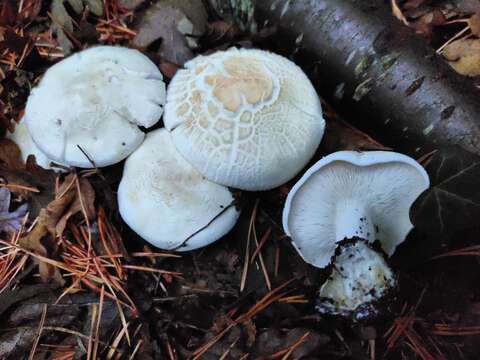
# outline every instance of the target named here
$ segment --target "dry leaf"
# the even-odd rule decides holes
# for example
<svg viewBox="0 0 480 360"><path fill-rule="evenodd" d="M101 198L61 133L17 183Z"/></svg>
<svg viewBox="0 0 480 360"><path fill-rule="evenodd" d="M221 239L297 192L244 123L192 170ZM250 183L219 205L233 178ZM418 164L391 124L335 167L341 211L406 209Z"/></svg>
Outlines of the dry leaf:
<svg viewBox="0 0 480 360"><path fill-rule="evenodd" d="M442 11L438 10L439 9L435 9L421 16L419 19L412 23L410 23L410 26L415 29L416 33L424 36L425 37L430 38L432 34L433 28L437 26L443 25L447 20Z"/></svg>
<svg viewBox="0 0 480 360"><path fill-rule="evenodd" d="M2 163L8 168L14 170L23 170L25 167L21 157L21 152L17 145L12 141L8 139L0 139L0 163Z"/></svg>
<svg viewBox="0 0 480 360"><path fill-rule="evenodd" d="M158 54L168 61L181 65L193 57L192 48L196 47L196 38L200 36L204 33L206 26L206 13L201 2L189 0L180 1L164 0L153 5L144 14L136 28L137 34L132 43L135 46L142 49L153 46L154 42L161 41Z"/></svg>
<svg viewBox="0 0 480 360"><path fill-rule="evenodd" d="M453 42L445 47L442 54L447 59L450 66L457 72L463 75L472 76L476 76L480 75L480 39L462 39Z"/></svg>
<svg viewBox="0 0 480 360"><path fill-rule="evenodd" d="M392 14L399 20L407 26L409 26L409 22L406 18L402 11L398 5L396 0L391 0L391 2Z"/></svg>
<svg viewBox="0 0 480 360"><path fill-rule="evenodd" d="M30 207L30 217L34 218L38 216L41 209L47 206L54 198L55 181L57 175L52 171L46 170L36 165L33 156L29 156L25 165L21 160L20 151L15 143L3 138L0 142L0 176L6 183L21 186L12 188L13 192L25 198L29 199ZM22 187L33 188L40 192L34 192L22 189Z"/></svg>
<svg viewBox="0 0 480 360"><path fill-rule="evenodd" d="M70 54L73 48L73 44L67 35L73 33L74 29L72 20L64 5L64 0L53 0L51 6L52 30L56 33L58 42L65 54ZM68 0L68 2L71 7L77 14L81 14L86 6L94 14L97 16L103 16L103 0Z"/></svg>
<svg viewBox="0 0 480 360"><path fill-rule="evenodd" d="M158 65L159 68L164 77L168 79L172 79L174 75L175 75L179 68L179 66L173 63L169 62L165 60L161 60Z"/></svg>
<svg viewBox="0 0 480 360"><path fill-rule="evenodd" d="M92 220L95 214L94 203L94 193L93 189L87 180L83 178L79 179L76 174L69 174L60 187L56 197L47 207L41 210L36 223L32 231L20 239L20 245L25 248L38 254L47 257L51 257L56 251L55 238L63 232L67 222L70 217L85 210L85 214ZM37 261L41 277L45 281L49 279L53 279L57 282L64 282L57 268L42 261ZM77 181L80 187L81 198L80 198L77 186Z"/></svg>
<svg viewBox="0 0 480 360"><path fill-rule="evenodd" d="M407 0L403 6L404 9L407 10L417 9L418 7L424 3L425 3L426 0Z"/></svg>
<svg viewBox="0 0 480 360"><path fill-rule="evenodd" d="M468 19L468 24L472 33L478 37L480 37L480 13L476 13Z"/></svg>

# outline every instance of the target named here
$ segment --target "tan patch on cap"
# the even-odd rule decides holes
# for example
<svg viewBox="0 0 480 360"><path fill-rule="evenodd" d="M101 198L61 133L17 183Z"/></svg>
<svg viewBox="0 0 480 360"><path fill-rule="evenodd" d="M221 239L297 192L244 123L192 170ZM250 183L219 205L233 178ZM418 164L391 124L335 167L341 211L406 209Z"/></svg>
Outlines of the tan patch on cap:
<svg viewBox="0 0 480 360"><path fill-rule="evenodd" d="M262 65L249 58L239 56L235 56L224 61L224 68L227 75L220 74L206 76L206 80L207 84L213 87L213 95L224 105L225 109L234 112L238 110L243 103L244 99L248 104L255 105L271 97L273 92L273 82L269 75L265 71Z"/></svg>

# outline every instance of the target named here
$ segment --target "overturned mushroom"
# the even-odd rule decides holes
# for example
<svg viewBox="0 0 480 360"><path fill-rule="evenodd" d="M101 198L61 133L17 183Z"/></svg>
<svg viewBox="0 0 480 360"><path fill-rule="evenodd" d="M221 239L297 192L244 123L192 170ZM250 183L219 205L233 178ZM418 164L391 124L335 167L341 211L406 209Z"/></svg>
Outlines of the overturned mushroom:
<svg viewBox="0 0 480 360"><path fill-rule="evenodd" d="M25 118L29 131L37 146L51 159L57 162L80 167L106 166L121 161L140 145L144 138L144 134L138 126L149 127L155 124L162 114L165 97L165 88L160 71L149 59L137 50L110 46L98 46L79 52L57 63L46 72L39 85L31 91L26 107Z"/></svg>
<svg viewBox="0 0 480 360"><path fill-rule="evenodd" d="M364 239L356 238L339 245L333 264L332 273L326 282L320 288L317 308L321 313L336 314L346 316L352 315L357 320L376 315L376 302L386 295L395 285L396 281L393 272L381 254L370 247Z"/></svg>
<svg viewBox="0 0 480 360"><path fill-rule="evenodd" d="M299 67L284 57L262 50L232 48L226 51L220 51L208 56L200 56L185 64L186 69L178 71L169 86L164 119L166 128L171 131L174 144L182 155L203 175L211 181L243 190L265 190L281 185L296 175L308 162L320 143L325 127L319 99L310 81Z"/></svg>
<svg viewBox="0 0 480 360"><path fill-rule="evenodd" d="M285 232L291 237L295 247L306 262L318 267L324 267L329 264L338 242L346 238L361 237L370 242L379 240L384 251L391 256L398 244L404 241L412 226L409 217L409 210L412 203L429 185L429 178L423 167L414 160L399 153L380 151L365 152L341 151L325 157L312 166L295 185L289 193L283 213L283 224Z"/></svg>
<svg viewBox="0 0 480 360"><path fill-rule="evenodd" d="M25 163L29 155L34 155L36 163L40 166L46 169L52 169L56 171L63 171L58 167L51 167L52 160L47 157L36 145L33 141L29 132L26 124L23 118L15 127L14 132L7 132L6 137L16 143L21 153L22 159Z"/></svg>
<svg viewBox="0 0 480 360"><path fill-rule="evenodd" d="M171 134L163 128L149 133L140 147L127 159L118 192L119 211L125 222L140 236L157 247L170 250L186 251L208 245L225 235L236 223L239 213L235 206L233 197L228 188L214 183L206 179L193 168L177 151L171 140Z"/></svg>

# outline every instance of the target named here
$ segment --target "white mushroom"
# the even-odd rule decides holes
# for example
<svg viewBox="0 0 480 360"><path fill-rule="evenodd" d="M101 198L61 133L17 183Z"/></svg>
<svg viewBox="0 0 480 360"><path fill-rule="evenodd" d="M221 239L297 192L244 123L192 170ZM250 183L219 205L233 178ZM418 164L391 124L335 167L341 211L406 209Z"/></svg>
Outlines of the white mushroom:
<svg viewBox="0 0 480 360"><path fill-rule="evenodd" d="M149 133L140 147L126 160L123 174L118 191L119 211L125 222L138 234L153 245L163 249L186 251L205 246L215 241L232 229L240 213L234 205L234 199L228 188L211 182L198 173L177 151L171 140L171 134L163 128Z"/></svg>
<svg viewBox="0 0 480 360"><path fill-rule="evenodd" d="M337 245L338 241L356 236L372 241L379 240L384 251L389 255L393 254L397 245L404 241L412 226L409 217L409 209L416 198L429 187L429 178L423 167L414 160L399 153L380 151L365 152L341 151L325 157L312 166L294 186L288 195L283 214L283 224L285 232L291 237L296 248L305 261L318 267L323 267L328 265Z"/></svg>
<svg viewBox="0 0 480 360"><path fill-rule="evenodd" d="M199 172L212 181L228 186L245 190L265 190L281 185L296 175L312 157L322 138L325 126L319 99L310 81L299 67L284 57L265 51L232 48L226 51L220 51L208 56L200 56L185 64L186 69L178 71L169 86L165 111L164 122L167 129L172 131L174 144L180 152Z"/></svg>
<svg viewBox="0 0 480 360"><path fill-rule="evenodd" d="M340 246L339 253L335 258L334 266L330 277L322 286L319 292L320 299L316 308L322 313L337 314L348 316L355 311L361 312L356 317L368 316L369 310L374 309L374 302L382 298L391 289L395 286L396 281L393 273L382 256L370 247L362 239L357 239L353 242L349 242ZM362 310L366 311L363 315Z"/></svg>
<svg viewBox="0 0 480 360"><path fill-rule="evenodd" d="M36 145L33 141L28 131L27 126L23 118L15 127L14 132L7 131L6 137L16 143L20 150L22 159L25 163L29 155L35 155L36 164L46 169L52 169L56 171L63 171L58 167L51 167L52 160L47 157Z"/></svg>
<svg viewBox="0 0 480 360"><path fill-rule="evenodd" d="M48 157L57 162L87 168L93 167L91 160L98 166L106 166L121 161L140 145L145 137L139 126L149 127L155 124L162 114L165 97L165 88L160 71L148 58L136 50L110 46L98 46L79 52L57 63L48 70L38 86L32 90L27 103L25 117L31 135L35 143Z"/></svg>

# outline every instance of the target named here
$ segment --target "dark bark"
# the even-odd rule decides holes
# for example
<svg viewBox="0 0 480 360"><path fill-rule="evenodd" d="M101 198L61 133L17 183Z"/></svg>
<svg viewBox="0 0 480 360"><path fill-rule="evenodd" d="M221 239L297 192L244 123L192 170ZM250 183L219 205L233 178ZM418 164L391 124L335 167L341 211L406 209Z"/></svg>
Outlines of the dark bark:
<svg viewBox="0 0 480 360"><path fill-rule="evenodd" d="M392 16L387 2L376 0L257 0L256 5L261 25L268 19L268 24L279 26L277 50L284 49L289 39L301 40L299 54L295 59L308 71L317 85L317 90L335 106L349 121L378 138L383 144L416 156L446 144L458 144L470 151L480 154L480 92L468 78L456 74L432 49L426 42Z"/></svg>

